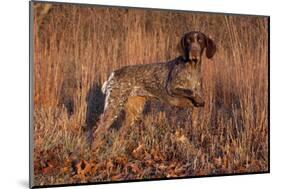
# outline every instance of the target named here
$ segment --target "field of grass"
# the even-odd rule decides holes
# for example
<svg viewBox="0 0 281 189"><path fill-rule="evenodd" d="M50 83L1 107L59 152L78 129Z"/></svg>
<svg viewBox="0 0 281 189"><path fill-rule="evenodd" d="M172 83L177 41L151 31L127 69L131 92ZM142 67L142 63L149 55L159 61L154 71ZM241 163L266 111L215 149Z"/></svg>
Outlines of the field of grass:
<svg viewBox="0 0 281 189"><path fill-rule="evenodd" d="M81 183L104 181L183 177L223 174L265 172L269 169L268 148L268 34L268 17L263 17L230 15L137 9L76 6L70 5L55 5L34 3L34 138L34 185L41 185ZM148 102L143 121L122 131L127 140L118 139L120 134L113 129L108 134L108 138L119 142L104 146L98 154L91 150L89 139L91 128L95 129L95 125L103 108L102 95L99 88L112 71L126 65L163 62L179 56L178 43L183 35L191 30L198 30L211 37L217 45L217 52L211 60L203 57L203 83L205 106L196 112L197 116L191 116L193 110L172 107L156 102Z"/></svg>

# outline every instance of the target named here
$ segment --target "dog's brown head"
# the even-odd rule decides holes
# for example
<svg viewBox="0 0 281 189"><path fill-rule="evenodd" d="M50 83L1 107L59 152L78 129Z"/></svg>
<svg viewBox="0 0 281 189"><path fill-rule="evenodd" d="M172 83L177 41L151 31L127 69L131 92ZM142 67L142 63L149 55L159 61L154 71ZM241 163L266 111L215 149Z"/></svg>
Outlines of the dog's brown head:
<svg viewBox="0 0 281 189"><path fill-rule="evenodd" d="M186 61L190 61L196 63L200 62L204 50L206 47L206 54L207 58L212 58L216 51L216 46L212 39L211 39L201 32L193 31L184 35L184 36L181 40L181 47L184 53L184 57Z"/></svg>

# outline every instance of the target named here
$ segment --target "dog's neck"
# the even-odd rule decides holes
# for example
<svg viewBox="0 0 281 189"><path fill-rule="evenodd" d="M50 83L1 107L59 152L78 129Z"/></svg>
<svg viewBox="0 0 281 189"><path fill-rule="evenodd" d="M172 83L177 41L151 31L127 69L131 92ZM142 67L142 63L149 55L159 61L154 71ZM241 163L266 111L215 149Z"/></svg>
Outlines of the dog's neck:
<svg viewBox="0 0 281 189"><path fill-rule="evenodd" d="M178 59L179 60L178 63L187 64L193 68L192 70L193 70L197 73L201 73L201 61L202 63L201 59L196 63L188 58L187 58L184 56L179 56Z"/></svg>

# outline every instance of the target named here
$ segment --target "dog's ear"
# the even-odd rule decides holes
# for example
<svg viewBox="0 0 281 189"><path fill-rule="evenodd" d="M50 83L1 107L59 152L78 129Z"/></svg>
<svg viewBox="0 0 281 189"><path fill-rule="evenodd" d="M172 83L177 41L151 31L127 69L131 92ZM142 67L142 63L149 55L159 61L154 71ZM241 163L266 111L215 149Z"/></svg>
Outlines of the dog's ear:
<svg viewBox="0 0 281 189"><path fill-rule="evenodd" d="M209 59L213 57L216 51L216 46L212 39L211 39L208 37L206 37L206 55L208 59L209 57Z"/></svg>
<svg viewBox="0 0 281 189"><path fill-rule="evenodd" d="M180 55L186 56L186 50L187 46L186 41L186 35L184 35L181 39L177 46L178 51L182 54Z"/></svg>
<svg viewBox="0 0 281 189"><path fill-rule="evenodd" d="M185 34L182 38L180 44L181 49L185 52L187 48L186 37L188 36Z"/></svg>

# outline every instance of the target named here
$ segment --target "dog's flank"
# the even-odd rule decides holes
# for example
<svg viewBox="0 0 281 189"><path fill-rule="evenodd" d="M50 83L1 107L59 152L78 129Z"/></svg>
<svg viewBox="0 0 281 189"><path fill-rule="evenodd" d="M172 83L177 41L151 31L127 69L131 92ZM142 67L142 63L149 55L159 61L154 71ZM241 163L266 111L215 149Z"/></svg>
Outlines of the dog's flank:
<svg viewBox="0 0 281 189"><path fill-rule="evenodd" d="M203 51L206 49L206 57L211 58L214 54L216 50L215 45L211 39L207 37L202 33L198 32L189 32L181 39L181 46L183 51L183 55L168 62L127 66L121 68L112 72L108 80L103 85L102 90L106 96L104 111L97 129L94 134L95 143L105 135L107 131L120 114L120 113L124 111L126 115L125 122L131 125L135 124L135 121L141 118L142 113L146 101L150 99L156 99L167 105L190 108L204 106L204 101L201 95L202 86L201 75L201 63ZM130 103L134 103L138 105L130 105Z"/></svg>

